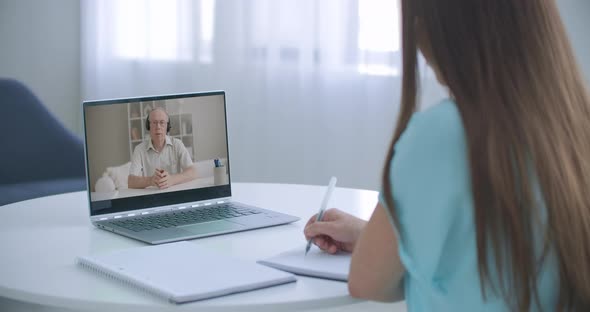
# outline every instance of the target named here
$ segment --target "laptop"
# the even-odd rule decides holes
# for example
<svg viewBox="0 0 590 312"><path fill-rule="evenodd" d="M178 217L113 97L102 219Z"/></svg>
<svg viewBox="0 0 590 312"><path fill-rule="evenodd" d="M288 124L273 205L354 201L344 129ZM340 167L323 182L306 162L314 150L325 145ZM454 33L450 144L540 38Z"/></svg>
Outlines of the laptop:
<svg viewBox="0 0 590 312"><path fill-rule="evenodd" d="M203 92L114 99L83 102L83 110L87 183L90 218L93 225L101 229L151 244L157 244L274 226L299 221L297 217L250 205L232 200L231 163L228 144L226 98L224 91Z"/></svg>

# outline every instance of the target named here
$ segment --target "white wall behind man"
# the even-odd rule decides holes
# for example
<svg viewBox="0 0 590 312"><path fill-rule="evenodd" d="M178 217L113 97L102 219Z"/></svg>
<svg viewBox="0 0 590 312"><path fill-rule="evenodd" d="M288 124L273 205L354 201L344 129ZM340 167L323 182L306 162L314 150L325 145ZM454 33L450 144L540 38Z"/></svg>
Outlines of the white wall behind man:
<svg viewBox="0 0 590 312"><path fill-rule="evenodd" d="M0 0L0 77L17 79L24 82L65 125L69 129L77 133L81 133L80 82L80 2L76 0L61 0L57 1L43 0Z"/></svg>

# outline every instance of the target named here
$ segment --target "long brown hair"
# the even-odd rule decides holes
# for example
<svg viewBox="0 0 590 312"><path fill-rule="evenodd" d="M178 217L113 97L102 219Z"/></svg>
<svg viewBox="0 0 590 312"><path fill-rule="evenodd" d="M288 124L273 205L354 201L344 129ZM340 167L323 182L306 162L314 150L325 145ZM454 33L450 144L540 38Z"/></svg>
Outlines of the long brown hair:
<svg viewBox="0 0 590 312"><path fill-rule="evenodd" d="M537 284L541 266L548 253L555 256L560 284L555 285L558 310L590 310L590 193L590 120L590 101L554 0L401 0L402 18L403 77L400 114L383 172L383 180L386 201L398 226L389 179L394 146L416 109L418 82L416 25L418 19L432 51L432 61L456 102L466 133L474 209L478 264L482 295L486 299L486 289L497 290L512 309L524 311L539 303ZM535 202L534 183L539 185L546 209ZM534 240L543 242L542 256L539 260ZM493 271L489 268L496 268L499 283L493 284Z"/></svg>

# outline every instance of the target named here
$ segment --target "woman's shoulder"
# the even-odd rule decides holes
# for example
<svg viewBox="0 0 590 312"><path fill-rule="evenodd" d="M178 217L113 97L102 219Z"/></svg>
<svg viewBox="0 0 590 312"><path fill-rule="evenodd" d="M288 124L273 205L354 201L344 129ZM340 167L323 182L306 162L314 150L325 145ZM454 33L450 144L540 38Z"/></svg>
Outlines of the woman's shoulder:
<svg viewBox="0 0 590 312"><path fill-rule="evenodd" d="M439 153L445 150L450 151L455 147L461 149L465 147L465 133L460 113L454 101L446 99L433 106L423 111L418 112L413 115L405 130L397 144L396 149L401 146L406 146L406 148L417 148L422 151L427 150L435 150Z"/></svg>
<svg viewBox="0 0 590 312"><path fill-rule="evenodd" d="M449 100L444 100L427 110L419 112L414 115L400 138L395 145L395 151L391 168L391 176L393 184L397 185L397 194L402 197L425 191L429 192L452 193L451 189L462 194L468 189L469 181L469 175L468 152L465 133L460 114L454 102Z"/></svg>
<svg viewBox="0 0 590 312"><path fill-rule="evenodd" d="M464 196L468 194L469 186L469 167L467 143L460 115L455 103L449 100L445 100L427 110L416 113L412 118L396 145L390 173L392 184L396 186L396 199L413 201L420 198L425 194L442 198Z"/></svg>
<svg viewBox="0 0 590 312"><path fill-rule="evenodd" d="M451 99L444 99L436 104L426 109L415 114L415 116L425 119L435 119L447 121L461 121L460 113L455 102Z"/></svg>

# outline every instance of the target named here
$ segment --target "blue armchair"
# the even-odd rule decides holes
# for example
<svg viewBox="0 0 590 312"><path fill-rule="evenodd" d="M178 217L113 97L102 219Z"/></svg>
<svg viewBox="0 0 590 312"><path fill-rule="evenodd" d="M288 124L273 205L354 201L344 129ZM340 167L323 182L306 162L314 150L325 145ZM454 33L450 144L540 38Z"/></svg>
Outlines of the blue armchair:
<svg viewBox="0 0 590 312"><path fill-rule="evenodd" d="M85 167L83 142L60 123L28 88L18 81L0 78L0 104L2 115L0 137L2 148L0 155L0 206L9 203L49 195L82 190L86 189Z"/></svg>

